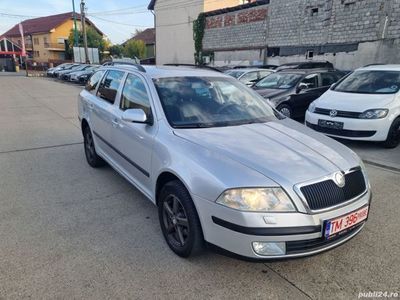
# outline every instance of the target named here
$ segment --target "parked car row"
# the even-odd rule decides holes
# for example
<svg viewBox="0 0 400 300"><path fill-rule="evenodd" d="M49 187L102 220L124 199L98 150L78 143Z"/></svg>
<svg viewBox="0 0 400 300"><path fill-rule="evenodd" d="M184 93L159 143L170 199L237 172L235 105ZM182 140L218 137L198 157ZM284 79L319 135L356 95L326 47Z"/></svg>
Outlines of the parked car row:
<svg viewBox="0 0 400 300"><path fill-rule="evenodd" d="M400 144L400 65L384 65L374 64L359 69L351 73L335 70L332 64L327 62L306 62L281 65L263 78L255 77L259 69L232 69L224 72L241 81L256 91L275 109L285 116L305 123L308 127L333 137L356 140L375 141L381 142L385 147L394 148ZM243 75L253 74L253 81L242 80Z"/></svg>
<svg viewBox="0 0 400 300"><path fill-rule="evenodd" d="M65 63L56 67L48 69L46 75L49 77L51 77L66 81L82 84L85 84L90 77L99 67L99 65L82 64L74 63Z"/></svg>

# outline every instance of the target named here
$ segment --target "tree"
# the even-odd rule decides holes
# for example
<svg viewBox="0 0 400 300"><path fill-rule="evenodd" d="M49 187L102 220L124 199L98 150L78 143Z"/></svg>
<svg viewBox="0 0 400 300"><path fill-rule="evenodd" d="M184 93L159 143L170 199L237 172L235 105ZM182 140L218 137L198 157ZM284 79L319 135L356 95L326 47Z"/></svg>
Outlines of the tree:
<svg viewBox="0 0 400 300"><path fill-rule="evenodd" d="M97 30L90 26L88 26L86 31L87 35L87 40L89 49L90 48L98 48L99 52L100 60L102 59L102 52L107 49L109 42L103 38L103 36L97 32ZM72 48L74 45L74 30L72 29L69 36L68 41L69 46L70 44L70 48L69 50L72 55ZM83 47L84 43L83 42L83 34L80 30L78 33L79 40L78 38L78 45L79 47Z"/></svg>
<svg viewBox="0 0 400 300"><path fill-rule="evenodd" d="M141 59L146 57L146 46L143 40L130 40L125 44L123 53L125 57L133 58L137 57L137 58Z"/></svg>
<svg viewBox="0 0 400 300"><path fill-rule="evenodd" d="M111 56L114 57L118 57L118 58L122 56L123 54L124 49L122 45L114 45L110 47L109 46L109 51Z"/></svg>

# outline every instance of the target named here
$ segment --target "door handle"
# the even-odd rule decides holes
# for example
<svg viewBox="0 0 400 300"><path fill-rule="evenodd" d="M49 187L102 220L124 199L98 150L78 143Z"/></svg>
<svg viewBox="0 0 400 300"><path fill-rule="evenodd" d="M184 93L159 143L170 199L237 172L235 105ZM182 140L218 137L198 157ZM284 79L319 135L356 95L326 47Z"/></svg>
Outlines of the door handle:
<svg viewBox="0 0 400 300"><path fill-rule="evenodd" d="M88 103L88 107L91 111L92 110L94 109L94 105L92 103Z"/></svg>
<svg viewBox="0 0 400 300"><path fill-rule="evenodd" d="M118 119L113 119L112 122L112 126L116 128L117 126L118 128L119 124Z"/></svg>

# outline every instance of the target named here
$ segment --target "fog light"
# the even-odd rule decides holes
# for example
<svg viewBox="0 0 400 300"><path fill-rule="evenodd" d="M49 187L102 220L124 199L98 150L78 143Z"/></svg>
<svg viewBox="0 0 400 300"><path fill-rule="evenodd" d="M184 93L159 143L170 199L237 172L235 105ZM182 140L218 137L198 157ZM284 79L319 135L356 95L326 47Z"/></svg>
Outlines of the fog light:
<svg viewBox="0 0 400 300"><path fill-rule="evenodd" d="M252 245L255 252L260 255L269 256L285 255L286 251L286 246L285 242L253 242Z"/></svg>

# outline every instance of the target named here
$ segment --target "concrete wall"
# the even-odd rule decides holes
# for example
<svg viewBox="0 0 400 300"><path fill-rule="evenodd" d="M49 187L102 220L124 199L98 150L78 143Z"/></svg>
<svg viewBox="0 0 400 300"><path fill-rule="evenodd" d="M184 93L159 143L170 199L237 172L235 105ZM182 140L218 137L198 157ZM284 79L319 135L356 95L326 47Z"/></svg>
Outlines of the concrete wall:
<svg viewBox="0 0 400 300"><path fill-rule="evenodd" d="M329 60L338 68L345 69L353 69L371 63L400 63L400 0L271 0L269 4L263 6L266 10L265 19L247 24L237 24L238 15L244 10L207 17L207 27L203 43L205 49L214 51L215 65L234 64L253 64L257 55L260 62L271 64L279 64L296 61L305 61L309 59L306 55L309 50L313 51L313 60ZM277 51L273 54L261 56L266 48ZM252 16L257 15L256 11L262 7L257 6L246 10L254 12Z"/></svg>
<svg viewBox="0 0 400 300"><path fill-rule="evenodd" d="M205 35L203 39L203 49L208 51L215 50L247 49L265 48L266 44L267 28L267 16L268 10L267 5L263 5L250 8L214 16L210 16L206 18L206 26Z"/></svg>
<svg viewBox="0 0 400 300"><path fill-rule="evenodd" d="M194 56L193 21L197 19L198 15L202 12L231 6L235 6L241 3L241 0L221 0L217 1L213 0L178 2L175 0L157 0L154 10L156 16L155 20L156 34L156 64L175 63L194 63Z"/></svg>

